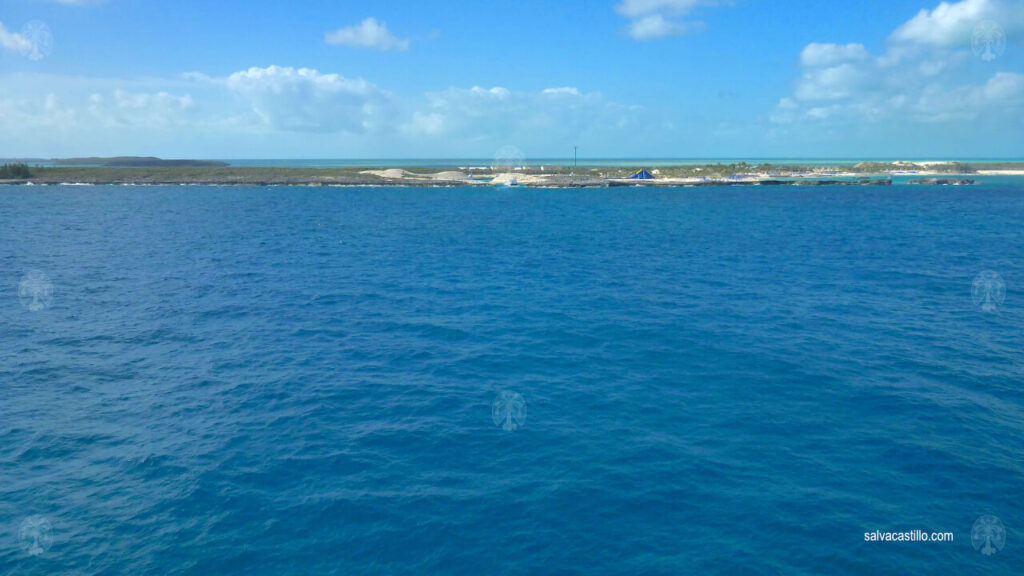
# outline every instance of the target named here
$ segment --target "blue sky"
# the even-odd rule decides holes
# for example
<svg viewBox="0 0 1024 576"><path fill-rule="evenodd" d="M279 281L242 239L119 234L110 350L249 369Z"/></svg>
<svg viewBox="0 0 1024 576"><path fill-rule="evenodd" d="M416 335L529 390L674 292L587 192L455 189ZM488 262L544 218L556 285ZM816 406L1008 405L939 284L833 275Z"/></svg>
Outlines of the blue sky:
<svg viewBox="0 0 1024 576"><path fill-rule="evenodd" d="M575 143L586 157L1023 157L1024 141L1024 0L840 2L732 0L627 0L383 2L220 0L5 0L0 6L0 156L157 155L168 157L253 158L489 157L504 145L518 146L528 158L565 157Z"/></svg>

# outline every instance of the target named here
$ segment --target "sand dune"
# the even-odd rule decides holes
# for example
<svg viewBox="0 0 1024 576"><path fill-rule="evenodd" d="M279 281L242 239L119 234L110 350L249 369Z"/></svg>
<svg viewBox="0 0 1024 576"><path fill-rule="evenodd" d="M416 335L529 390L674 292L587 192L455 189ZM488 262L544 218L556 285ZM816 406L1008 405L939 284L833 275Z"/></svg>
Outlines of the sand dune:
<svg viewBox="0 0 1024 576"><path fill-rule="evenodd" d="M364 174L369 174L378 176L383 178L396 179L401 179L411 177L416 177L417 175L403 169L393 168L392 169L380 170L366 170L359 173Z"/></svg>
<svg viewBox="0 0 1024 576"><path fill-rule="evenodd" d="M459 181L468 179L468 177L465 173L457 171L444 171L433 174L432 178L436 180L455 181Z"/></svg>

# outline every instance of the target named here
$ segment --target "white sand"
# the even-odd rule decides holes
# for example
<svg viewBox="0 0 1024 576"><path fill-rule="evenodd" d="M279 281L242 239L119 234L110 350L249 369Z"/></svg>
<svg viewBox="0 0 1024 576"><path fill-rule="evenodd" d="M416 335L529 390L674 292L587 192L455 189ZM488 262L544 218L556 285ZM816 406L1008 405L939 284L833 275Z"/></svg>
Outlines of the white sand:
<svg viewBox="0 0 1024 576"><path fill-rule="evenodd" d="M393 168L392 169L380 170L367 170L360 172L363 174L370 174L385 178L394 179L415 178L419 178L423 176L401 169Z"/></svg>
<svg viewBox="0 0 1024 576"><path fill-rule="evenodd" d="M504 173L495 175L490 184L501 185L510 184L514 180L519 184L542 184L546 182L547 178L543 176L535 175L521 174Z"/></svg>
<svg viewBox="0 0 1024 576"><path fill-rule="evenodd" d="M383 170L367 170L361 171L361 174L369 174L388 179L409 180L423 180L427 179L445 181L462 181L470 179L465 173L458 171L444 171L432 174L423 174L411 172L403 169L392 168Z"/></svg>
<svg viewBox="0 0 1024 576"><path fill-rule="evenodd" d="M891 163L894 165L906 166L910 165L927 166L938 166L954 164L956 162L948 161L895 161Z"/></svg>
<svg viewBox="0 0 1024 576"><path fill-rule="evenodd" d="M432 178L435 180L454 181L459 181L468 179L468 177L465 173L457 171L444 171L433 174Z"/></svg>

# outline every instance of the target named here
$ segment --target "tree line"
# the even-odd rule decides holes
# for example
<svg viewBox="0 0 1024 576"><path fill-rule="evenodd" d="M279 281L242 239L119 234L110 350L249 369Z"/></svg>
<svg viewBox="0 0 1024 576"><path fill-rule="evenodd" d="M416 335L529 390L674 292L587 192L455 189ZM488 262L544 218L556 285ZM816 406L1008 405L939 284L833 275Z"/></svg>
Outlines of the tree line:
<svg viewBox="0 0 1024 576"><path fill-rule="evenodd" d="M0 179L25 179L30 177L31 175L28 164L22 163L15 163L13 164L5 164L0 167Z"/></svg>

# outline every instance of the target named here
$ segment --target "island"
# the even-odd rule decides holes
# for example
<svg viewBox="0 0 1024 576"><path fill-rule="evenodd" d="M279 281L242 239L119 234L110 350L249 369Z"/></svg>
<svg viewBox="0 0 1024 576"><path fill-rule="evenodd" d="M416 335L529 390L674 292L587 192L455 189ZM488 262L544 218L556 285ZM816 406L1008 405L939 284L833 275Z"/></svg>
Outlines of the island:
<svg viewBox="0 0 1024 576"><path fill-rule="evenodd" d="M683 164L644 169L631 166L589 166L576 167L542 162L511 166L481 165L391 168L363 167L321 168L234 166L226 162L205 160L164 160L153 157L127 157L105 158L90 157L55 160L34 164L27 162L5 163L0 159L0 184L57 185L61 184L124 185L367 186L408 186L431 187L454 186L512 186L554 188L618 187L786 186L886 186L894 184L941 185L965 185L974 183L973 175L1024 175L1024 162L865 162L830 165L749 164L745 162L729 163Z"/></svg>
<svg viewBox="0 0 1024 576"><path fill-rule="evenodd" d="M229 166L228 162L205 160L173 159L169 160L153 157L122 156L124 157L97 157L54 159L50 161L53 165L62 166L89 166L112 167L138 167L142 168L163 167L225 167Z"/></svg>

